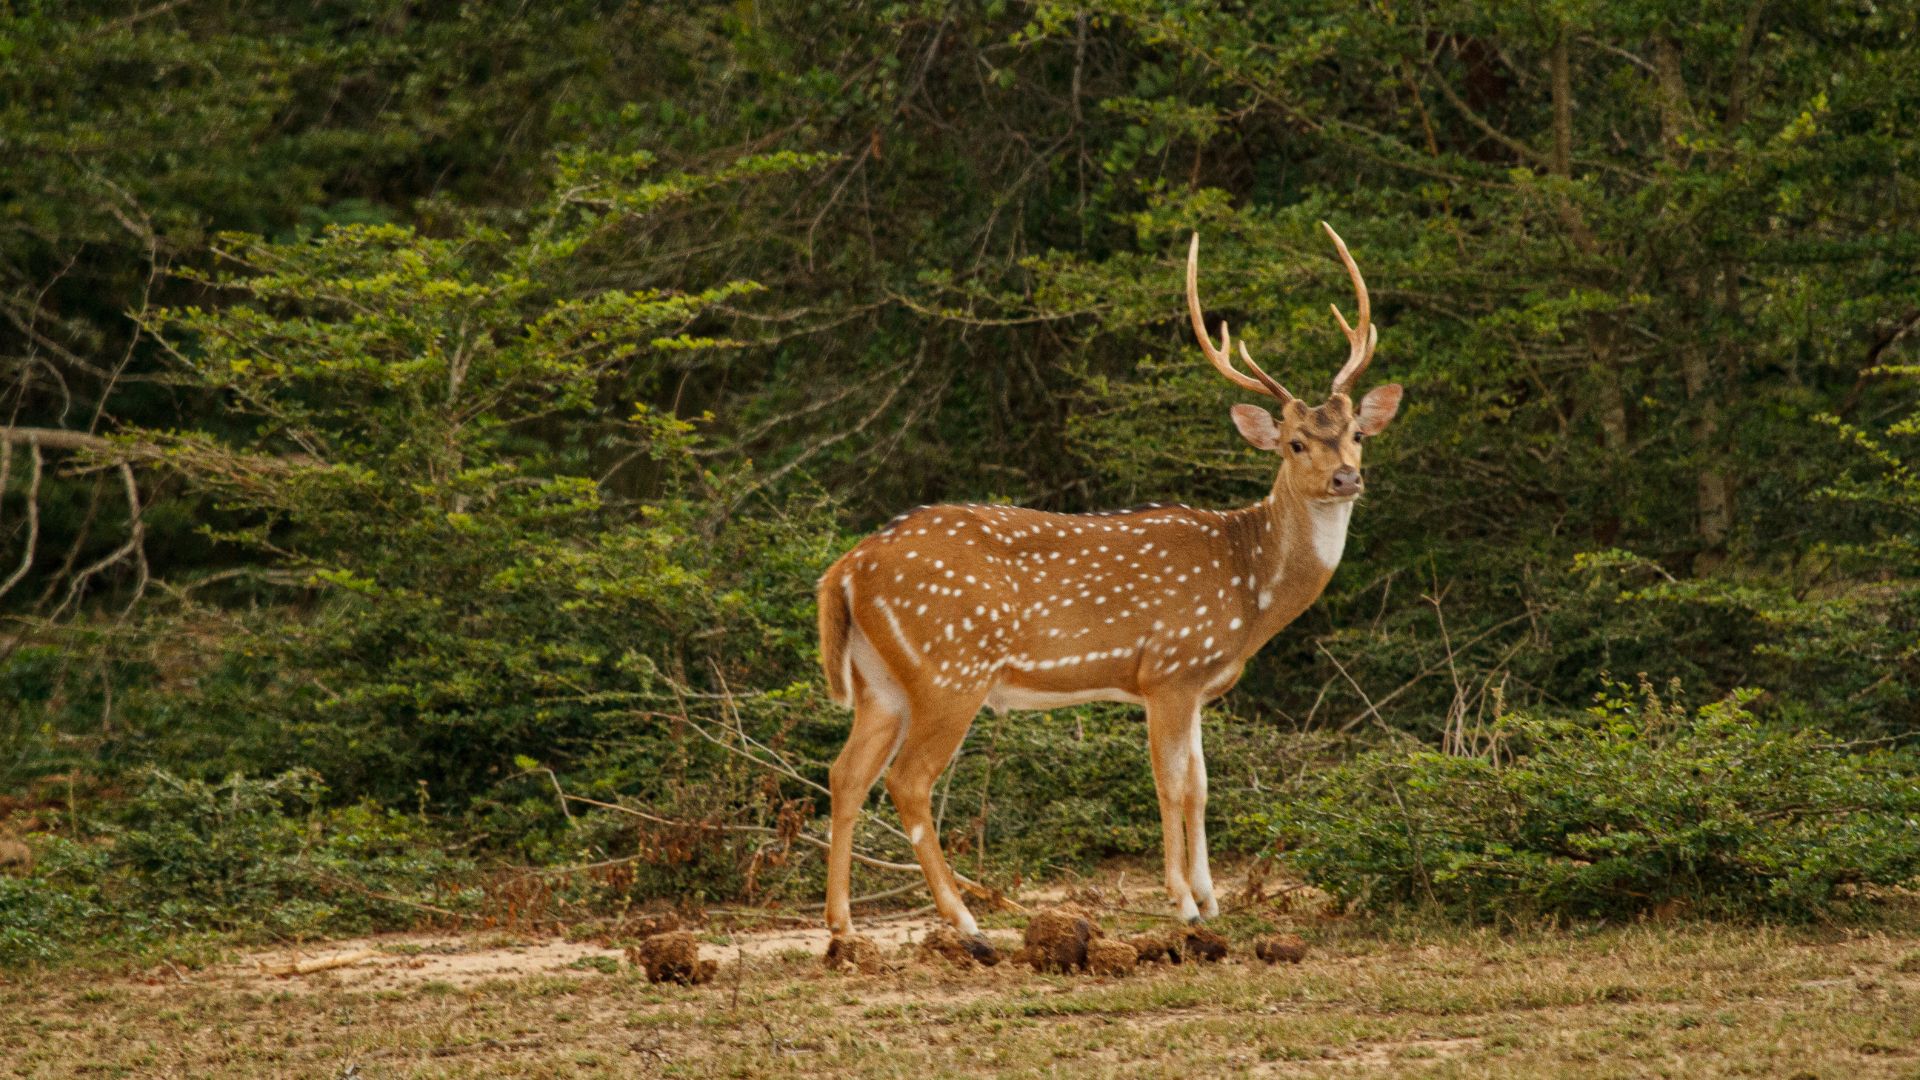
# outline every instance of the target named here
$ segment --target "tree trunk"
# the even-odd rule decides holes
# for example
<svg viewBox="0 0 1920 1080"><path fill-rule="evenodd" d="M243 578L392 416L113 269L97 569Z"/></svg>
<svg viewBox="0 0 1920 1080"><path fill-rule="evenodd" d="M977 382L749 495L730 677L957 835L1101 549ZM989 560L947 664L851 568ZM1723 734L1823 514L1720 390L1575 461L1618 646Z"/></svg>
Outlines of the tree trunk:
<svg viewBox="0 0 1920 1080"><path fill-rule="evenodd" d="M1702 323L1711 318L1714 270L1699 268L1693 271L1693 286L1685 296L1685 317L1677 323L1694 331L1680 346L1683 384L1694 414L1690 432L1698 465L1695 480L1695 573L1709 572L1723 560L1732 517L1732 486L1718 441L1724 397L1730 392L1730 380L1717 377L1713 365L1718 354L1711 346L1711 334L1699 333ZM1663 145L1669 161L1679 166L1686 155L1682 143L1690 111L1678 46L1664 35L1655 39L1655 64Z"/></svg>

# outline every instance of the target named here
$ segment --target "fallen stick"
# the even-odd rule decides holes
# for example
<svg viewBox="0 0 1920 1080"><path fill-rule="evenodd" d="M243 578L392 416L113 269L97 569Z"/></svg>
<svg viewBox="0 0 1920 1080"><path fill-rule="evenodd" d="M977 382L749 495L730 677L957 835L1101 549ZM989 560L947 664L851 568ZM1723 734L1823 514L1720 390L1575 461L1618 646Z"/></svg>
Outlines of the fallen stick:
<svg viewBox="0 0 1920 1080"><path fill-rule="evenodd" d="M259 965L264 974L284 977L309 974L353 965L379 955L375 949L364 949L353 952L329 957L298 961L278 966Z"/></svg>

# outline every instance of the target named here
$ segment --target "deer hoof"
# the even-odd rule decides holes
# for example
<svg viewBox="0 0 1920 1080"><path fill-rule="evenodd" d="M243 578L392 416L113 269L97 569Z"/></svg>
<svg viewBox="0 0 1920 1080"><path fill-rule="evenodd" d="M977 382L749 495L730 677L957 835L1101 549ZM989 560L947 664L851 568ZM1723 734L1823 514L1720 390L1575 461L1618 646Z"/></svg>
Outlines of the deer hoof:
<svg viewBox="0 0 1920 1080"><path fill-rule="evenodd" d="M976 934L964 940L965 947L974 960L985 966L993 966L997 964L1000 958L997 951L986 938L984 934Z"/></svg>

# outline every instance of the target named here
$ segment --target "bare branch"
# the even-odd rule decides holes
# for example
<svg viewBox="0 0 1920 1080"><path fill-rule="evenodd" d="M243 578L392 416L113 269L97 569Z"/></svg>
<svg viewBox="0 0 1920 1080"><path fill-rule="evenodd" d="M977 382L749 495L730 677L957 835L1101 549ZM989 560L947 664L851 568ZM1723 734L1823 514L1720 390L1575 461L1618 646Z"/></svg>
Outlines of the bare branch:
<svg viewBox="0 0 1920 1080"><path fill-rule="evenodd" d="M4 582L0 582L0 598L10 591L24 578L31 566L36 550L39 531L38 504L37 500L43 469L43 459L38 443L29 443L32 465L31 477L26 495L27 532L26 543L19 566ZM12 445L9 441L7 447L9 460Z"/></svg>
<svg viewBox="0 0 1920 1080"><path fill-rule="evenodd" d="M129 610L143 595L149 580L149 568L144 552L144 533L143 510L133 470L127 462L123 461L118 465L129 510L129 537L121 546L77 573L70 581L66 595L48 618L57 620L76 601L83 587L94 576L131 556L135 561L138 572L134 595L129 603Z"/></svg>
<svg viewBox="0 0 1920 1080"><path fill-rule="evenodd" d="M13 444L25 444L52 449L83 450L106 454L118 453L121 448L106 438L78 431L54 428L8 426L0 428L0 440Z"/></svg>
<svg viewBox="0 0 1920 1080"><path fill-rule="evenodd" d="M622 805L566 793L565 799L625 814L660 825L711 831L750 833L761 835L778 835L778 831L767 826L721 823L678 821ZM1018 913L1024 913L1026 909L998 892L955 872L951 872L957 883L976 896ZM855 851L852 855L854 861L871 868L919 875L923 873L919 865L887 861ZM823 850L830 850L830 843L808 833L796 833L793 838Z"/></svg>
<svg viewBox="0 0 1920 1080"><path fill-rule="evenodd" d="M1441 76L1430 64L1425 68L1429 77L1428 82L1435 86L1453 107L1472 124L1497 143L1511 151L1524 162L1536 166L1545 164L1540 154L1519 140L1497 129L1463 100L1452 87L1446 78Z"/></svg>

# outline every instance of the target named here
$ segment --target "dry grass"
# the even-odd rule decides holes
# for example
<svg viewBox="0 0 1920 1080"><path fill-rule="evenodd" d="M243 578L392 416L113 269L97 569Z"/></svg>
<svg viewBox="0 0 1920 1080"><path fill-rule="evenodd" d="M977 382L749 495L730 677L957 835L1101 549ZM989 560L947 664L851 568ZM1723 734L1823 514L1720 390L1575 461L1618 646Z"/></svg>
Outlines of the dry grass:
<svg viewBox="0 0 1920 1080"><path fill-rule="evenodd" d="M553 970L459 983L435 979L376 988L333 970L283 982L243 976L244 968L125 977L50 975L0 984L0 1076L381 1077L722 1076L1159 1075L1688 1076L1920 1077L1920 926L1855 933L1682 924L1516 935L1437 929L1353 930L1330 924L1306 931L1314 947L1302 965L1270 968L1248 956L1243 935L1229 964L1147 969L1123 980L1038 975L1022 966L966 971L897 954L891 970L875 975L826 973L813 952L750 955L704 987L652 986L628 967L577 960ZM479 957L503 945L477 938L457 946ZM388 946L383 955L402 965L410 950Z"/></svg>

